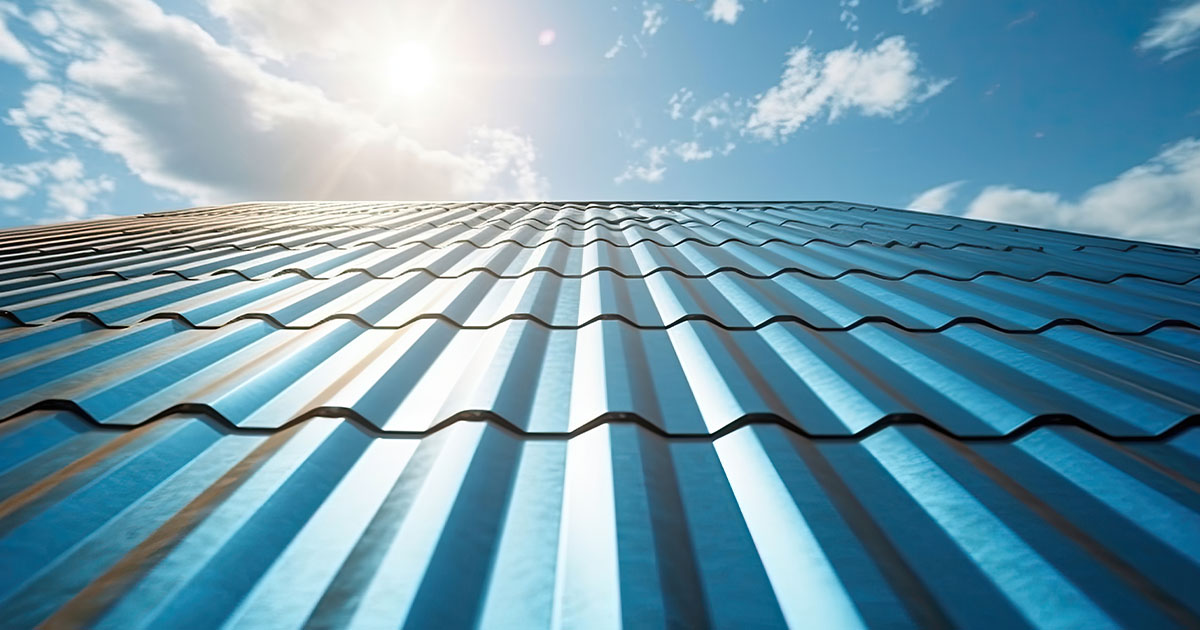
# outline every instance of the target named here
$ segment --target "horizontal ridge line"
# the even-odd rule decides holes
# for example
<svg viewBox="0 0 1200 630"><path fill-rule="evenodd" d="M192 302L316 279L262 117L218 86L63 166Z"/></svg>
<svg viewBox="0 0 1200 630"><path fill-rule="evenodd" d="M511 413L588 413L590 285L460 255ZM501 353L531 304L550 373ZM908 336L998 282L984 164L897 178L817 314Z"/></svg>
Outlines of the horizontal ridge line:
<svg viewBox="0 0 1200 630"><path fill-rule="evenodd" d="M142 274L128 275L117 270L100 270L78 275L64 275L60 272L42 271L0 280L4 281L43 276L51 276L60 281L111 274L125 281L157 275L175 275L185 280L194 281L226 274L237 275L248 281L261 282L288 274L295 274L309 280L328 281L348 274L364 274L375 280L397 279L411 273L425 273L439 279L458 279L472 273L486 273L498 279L518 279L534 273L551 273L563 279L577 279L601 272L609 272L627 279L643 279L659 273L673 273L685 279L706 279L722 273L736 273L750 279L773 279L785 274L797 274L820 280L835 280L852 275L867 275L881 280L900 281L915 276L931 276L958 282L969 282L988 276L1002 277L1032 283L1055 277L1067 278L1098 284L1112 284L1124 279L1142 279L1178 286L1185 286L1200 279L1200 271L1181 280L1174 280L1133 272L1117 273L1105 281L1068 272L1053 270L1032 276L1021 276L998 270L983 270L969 276L954 276L927 269L916 269L897 275L888 275L868 269L850 268L833 275L828 275L795 267L782 268L765 275L751 274L740 268L723 266L702 274L687 274L674 267L661 266L639 274L628 274L614 267L600 266L579 274L564 274L550 267L537 266L516 274L498 273L485 267L472 267L453 275L437 273L426 267L417 267L405 270L394 275L379 275L362 267L347 268L326 277L321 271L315 275L304 269L288 267L266 275L248 275L241 269L225 268L189 275L175 269L162 269Z"/></svg>
<svg viewBox="0 0 1200 630"><path fill-rule="evenodd" d="M916 328L902 324L886 316L865 316L845 326L817 326L795 315L777 315L757 324L741 326L728 325L706 314L690 314L660 325L640 324L621 314L601 314L577 324L553 324L533 314L518 313L502 316L487 324L464 324L442 313L425 313L412 317L400 324L386 325L373 324L354 313L335 313L309 325L287 325L269 313L254 312L237 315L219 324L197 324L181 313L166 311L149 314L129 324L111 324L92 311L71 311L46 322L27 322L11 311L0 308L0 317L8 319L21 328L39 328L58 322L76 319L89 321L104 329L123 330L160 320L174 320L194 330L217 330L244 321L262 321L279 330L310 330L337 321L348 321L370 330L400 330L424 321L441 321L462 330L488 330L515 321L528 321L550 330L579 330L591 325L608 321L618 322L639 330L662 331L693 322L705 323L729 332L754 332L776 324L795 324L816 332L849 332L861 327L874 324L891 326L901 331L914 334L937 334L958 326L970 325L987 327L1003 334L1020 335L1037 335L1061 327L1087 328L1107 335L1127 337L1145 336L1163 328L1181 328L1200 330L1200 324L1171 318L1159 320L1140 330L1114 330L1079 318L1055 318L1036 328L1009 329L982 318L971 316L956 317L937 327Z"/></svg>
<svg viewBox="0 0 1200 630"><path fill-rule="evenodd" d="M559 243L568 248L581 249L597 243L606 243L616 248L629 249L645 242L667 248L673 248L686 243L695 243L710 247L720 247L732 243L755 247L778 243L800 247L806 247L814 243L822 243L833 247L850 248L859 245L867 245L890 249L898 247L917 249L925 247L943 250L966 248L988 251L1031 251L1046 252L1042 247L1011 245L1001 247L958 242L951 245L941 245L932 242L919 240L908 243L897 240L879 241L861 238L845 243L816 237L801 241L793 241L775 237L752 242L737 238L729 238L719 241L710 241L697 237L688 237L672 242L664 242L651 239L645 239L624 243L618 243L605 238L598 238L576 244L568 242L560 238L550 238L536 244L527 244L511 239L507 239L481 245L468 239L451 241L437 245L420 240L414 240L391 245L383 245L374 240L366 240L351 246L336 246L326 243L317 243L298 248L289 247L278 243L268 243L250 248L242 248L235 245L222 245L205 248L184 245L161 249L131 248L98 250L91 248L82 248L96 254L117 254L130 252L159 253L180 250L195 252L214 251L225 249L237 251L252 251L274 247L289 251L302 251L319 247L323 245L338 251L350 251L372 245L379 249L398 250L408 246L422 245L432 250L442 250L458 245L469 245L479 250L492 249L509 243L521 249L536 249L552 243ZM1100 245L1082 245L1074 247L1063 246L1064 251L1076 252L1088 247L1117 251L1122 251ZM36 252L49 255L74 253L82 250L64 250L56 252Z"/></svg>
<svg viewBox="0 0 1200 630"><path fill-rule="evenodd" d="M482 422L524 439L537 440L568 440L607 425L631 424L666 439L675 440L714 441L743 428L755 426L777 426L799 437L814 441L857 442L893 427L921 427L957 442L1012 442L1041 429L1058 427L1079 429L1107 441L1136 443L1163 442L1200 426L1200 414L1189 415L1160 433L1149 435L1111 435L1074 416L1061 414L1037 414L1006 433L993 435L959 435L924 416L917 414L888 414L857 431L845 434L811 433L775 414L763 413L746 414L709 433L673 433L656 425L636 413L606 412L571 431L557 432L525 430L493 412L481 410L459 412L421 431L402 431L382 429L351 409L340 407L316 407L275 427L240 427L207 404L191 403L175 405L137 423L101 423L72 401L51 399L36 403L0 419L0 425L16 421L35 412L67 412L96 429L120 432L132 431L157 423L177 419L196 418L229 435L274 435L318 418L341 420L372 437L400 439L428 437L461 423Z"/></svg>
<svg viewBox="0 0 1200 630"><path fill-rule="evenodd" d="M124 229L106 236L113 237L142 237L157 238L173 236L204 236L214 234L241 234L274 230L279 231L314 232L324 230L363 230L404 231L422 227L428 230L433 230L461 225L471 230L479 230L495 224L504 223L506 230L520 229L522 224L540 223L543 227L533 227L535 231L547 233L559 230L562 226L581 231L592 229L601 222L608 223L607 219L592 219L580 225L573 221L565 221L557 225L543 222L537 219L521 219L511 222L501 219L488 219L473 225L461 219L442 224L421 223L403 227L345 224L313 225L288 225L284 223L223 229L208 226L197 229L183 227L158 231ZM895 231L911 231L914 227L947 232L948 239L956 230L969 229L966 224L956 223L948 227L911 222L904 225L865 220L858 222L838 222L825 225L812 224L798 219L785 219L777 223L764 220L753 220L747 223L737 223L723 218L709 224L696 218L682 221L667 217L641 218L628 217L617 221L626 223L664 221L682 229L698 227L715 228L723 222L746 228L761 224L778 227L787 227L791 224L797 224L805 229L835 231L839 228L867 229L871 227ZM1137 243L1110 244L1096 242L1073 244L1061 243L1062 247L1074 251L1086 246L1124 252L1139 247ZM297 251L302 247L291 247L278 242L268 242L253 247L229 246L248 251L254 249L275 246ZM0 245L0 253L13 253L31 250L40 253L48 253L37 247L5 249ZM57 251L91 251L100 252L117 250L102 250L95 247L65 248ZM1010 245L1005 247L1024 249L1043 250L1042 246ZM341 249L345 248L318 240L303 247L312 247L322 244ZM661 225L657 227L643 226L646 231L659 232L670 227ZM622 232L636 226L606 227L609 230ZM990 225L977 231L981 233L996 231L998 226ZM817 235L805 242L817 241L835 243ZM1018 237L1024 233L1012 231L1011 236ZM983 248L995 249L986 245L976 245ZM145 251L162 251L141 247ZM960 242L958 246L975 245ZM197 251L210 248L191 248Z"/></svg>

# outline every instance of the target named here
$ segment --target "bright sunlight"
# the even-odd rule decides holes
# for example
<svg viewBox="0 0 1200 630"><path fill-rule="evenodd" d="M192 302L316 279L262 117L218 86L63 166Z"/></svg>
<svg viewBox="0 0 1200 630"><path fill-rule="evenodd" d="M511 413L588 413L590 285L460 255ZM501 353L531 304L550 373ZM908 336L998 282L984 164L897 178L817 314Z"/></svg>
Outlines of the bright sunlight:
<svg viewBox="0 0 1200 630"><path fill-rule="evenodd" d="M398 46L386 59L387 86L391 94L412 98L427 92L437 79L438 63L430 48L421 42L409 41Z"/></svg>

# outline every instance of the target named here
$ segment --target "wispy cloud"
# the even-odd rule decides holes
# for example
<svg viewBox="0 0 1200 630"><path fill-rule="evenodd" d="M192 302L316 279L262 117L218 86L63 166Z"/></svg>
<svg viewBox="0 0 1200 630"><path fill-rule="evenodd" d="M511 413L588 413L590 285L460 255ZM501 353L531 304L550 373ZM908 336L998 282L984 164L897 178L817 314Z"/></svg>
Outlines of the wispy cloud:
<svg viewBox="0 0 1200 630"><path fill-rule="evenodd" d="M666 160L670 152L669 148L665 146L652 146L646 150L642 160L628 165L625 170L614 178L614 182L618 184L633 180L638 180L649 183L661 182L666 172Z"/></svg>
<svg viewBox="0 0 1200 630"><path fill-rule="evenodd" d="M924 15L929 13L941 5L941 0L898 0L898 8L901 13L909 13L916 12Z"/></svg>
<svg viewBox="0 0 1200 630"><path fill-rule="evenodd" d="M918 71L919 58L901 35L882 40L874 49L859 49L856 44L821 55L808 46L790 51L780 82L765 92L757 101L747 124L747 131L762 139L785 139L815 117L826 116L831 122L847 111L856 111L867 116L891 117L938 94L951 82L947 79L935 79L924 76Z"/></svg>
<svg viewBox="0 0 1200 630"><path fill-rule="evenodd" d="M637 180L648 183L662 182L667 172L670 159L686 163L708 160L718 155L729 155L737 146L732 142L726 142L717 146L706 146L695 140L688 141L672 141L666 144L650 146L642 153L639 159L629 164L613 181L618 184L633 180ZM645 145L645 140L640 138L632 143L637 149Z"/></svg>
<svg viewBox="0 0 1200 630"><path fill-rule="evenodd" d="M1129 169L1112 180L1089 189L1077 200L1070 200L1057 193L1001 186L986 187L967 207L966 215L970 217L1133 238L1200 246L1200 138L1187 138L1167 147L1147 162Z"/></svg>
<svg viewBox="0 0 1200 630"><path fill-rule="evenodd" d="M713 0L712 4L707 13L709 19L715 22L723 22L729 24L735 24L744 7L739 0Z"/></svg>
<svg viewBox="0 0 1200 630"><path fill-rule="evenodd" d="M1138 49L1144 51L1158 51L1162 53L1164 62L1192 50L1200 39L1200 0L1194 0L1187 3L1179 4L1162 12L1151 28L1143 34L1137 45Z"/></svg>
<svg viewBox="0 0 1200 630"><path fill-rule="evenodd" d="M660 4L645 4L643 10L643 19L641 31L644 36L650 37L655 35L665 23L667 19L663 11L663 6Z"/></svg>
<svg viewBox="0 0 1200 630"><path fill-rule="evenodd" d="M59 213L27 218L32 219L66 220L86 218L93 203L102 195L114 190L114 181L106 176L87 178L83 164L74 154L56 159L48 159L13 165L0 164L0 200L14 201L40 192L44 193L48 208Z"/></svg>
<svg viewBox="0 0 1200 630"><path fill-rule="evenodd" d="M659 4L652 4L643 2L642 19L640 27L640 39L638 34L630 35L629 39L639 50L643 58L647 56L646 47L642 44L642 39L646 39L648 44L650 39L658 33L667 20L663 6ZM613 59L628 46L625 35L621 33L613 44L604 54L604 58Z"/></svg>
<svg viewBox="0 0 1200 630"><path fill-rule="evenodd" d="M694 98L694 93L690 90L686 88L682 88L671 96L668 103L668 113L671 119L676 120L682 118L685 114L685 110Z"/></svg>
<svg viewBox="0 0 1200 630"><path fill-rule="evenodd" d="M619 35L617 39L611 47L605 52L604 57L607 59L612 59L623 50L626 46L623 35Z"/></svg>
<svg viewBox="0 0 1200 630"><path fill-rule="evenodd" d="M8 27L8 20L22 17L20 10L16 7L7 3L0 2L0 61L15 65L23 69L28 77L35 80L40 80L48 77L48 67L44 60L28 46L16 37Z"/></svg>
<svg viewBox="0 0 1200 630"><path fill-rule="evenodd" d="M1023 24L1031 21L1036 18L1038 14L1035 10L1030 10L1026 12L1010 21L1006 26L1006 28L1011 29Z"/></svg>
<svg viewBox="0 0 1200 630"><path fill-rule="evenodd" d="M685 162L706 160L712 158L715 153L713 149L702 148L698 142L692 141L677 144L674 148L675 153L679 158Z"/></svg>
<svg viewBox="0 0 1200 630"><path fill-rule="evenodd" d="M741 132L741 126L745 124L747 103L744 99L734 98L730 93L726 93L694 108L690 118L695 128L706 128L712 130L723 129Z"/></svg>
<svg viewBox="0 0 1200 630"><path fill-rule="evenodd" d="M955 197L965 181L959 180L936 186L916 195L909 203L907 207L911 209L932 212L945 212L948 205Z"/></svg>
<svg viewBox="0 0 1200 630"><path fill-rule="evenodd" d="M855 32L859 31L858 18L856 10L860 3L860 0L839 0L839 5L841 10L839 14L839 19L849 31Z"/></svg>

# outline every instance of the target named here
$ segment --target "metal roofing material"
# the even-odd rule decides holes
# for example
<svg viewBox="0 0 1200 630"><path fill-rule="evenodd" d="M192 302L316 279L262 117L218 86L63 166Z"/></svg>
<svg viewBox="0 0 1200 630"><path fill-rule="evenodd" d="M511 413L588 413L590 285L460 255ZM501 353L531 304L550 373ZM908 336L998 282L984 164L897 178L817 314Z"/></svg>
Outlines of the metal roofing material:
<svg viewBox="0 0 1200 630"><path fill-rule="evenodd" d="M168 418L130 431L100 430L65 414L37 413L0 427L0 534L6 570L0 573L0 616L15 627L49 625L104 628L229 627L612 627L622 623L635 627L1182 627L1200 624L1200 494L1200 431L1192 429L1160 442L1113 443L1075 428L1043 427L1011 442L962 443L920 427L892 427L858 441L809 440L775 426L746 426L714 440L671 440L627 424L605 425L568 440L528 440L482 423L460 423L424 438L374 438L343 421L318 417L277 433L232 433L197 418Z"/></svg>
<svg viewBox="0 0 1200 630"><path fill-rule="evenodd" d="M463 627L1195 627L1200 625L1200 259L1197 250L842 203L255 203L0 231L0 617L16 627Z"/></svg>
<svg viewBox="0 0 1200 630"><path fill-rule="evenodd" d="M1046 231L946 217L915 216L898 211L833 204L669 205L639 205L636 210L617 204L590 204L587 210L573 210L569 204L439 204L429 207L409 203L398 212L396 204L242 205L96 221L78 228L26 229L0 240L0 251L31 248L50 249L86 238L90 247L112 248L112 241L129 243L133 234L139 247L157 246L156 238L200 233L207 239L231 234L272 236L269 241L295 247L286 240L316 230L373 230L390 242L421 241L428 230L436 242L467 234L467 241L482 245L480 239L509 240L529 246L539 239L556 238L532 232L555 232L563 242L574 243L596 239L628 242L633 235L605 236L588 230L636 229L641 234L666 228L680 229L679 237L687 240L727 242L753 226L786 236L780 240L794 243L809 239L795 229L815 229L818 235L843 244L856 229L879 228L864 234L869 243L912 241L912 234L927 234L951 247L977 242L979 247L1101 247L1125 250L1177 252L1187 249L1107 238ZM497 236L496 228L533 228L514 235ZM447 227L457 230L452 234L442 234ZM187 244L198 245L193 238Z"/></svg>
<svg viewBox="0 0 1200 630"><path fill-rule="evenodd" d="M483 249L465 243L438 249L420 244L389 248L369 244L343 249L322 245L293 250L273 245L247 250L231 247L197 250L182 247L161 251L123 250L97 253L85 250L48 254L17 252L9 262L0 263L0 282L23 284L104 274L128 278L167 272L190 279L209 274L235 273L254 280L288 272L323 279L357 271L379 278L392 278L419 270L441 277L483 271L502 277L516 277L541 270L572 278L607 269L630 278L668 272L691 277L705 277L728 269L751 277L770 277L793 270L813 277L832 278L858 273L896 280L913 274L932 274L954 279L971 279L985 275L1001 275L1029 281L1056 274L1108 283L1123 277L1140 277L1181 284L1200 278L1200 263L1196 256L1135 250L1118 254L1108 248L1086 247L1079 250L993 250L976 248L888 247L867 243L842 246L819 242L802 245L775 242L756 247L733 241L716 247L689 241L671 248L646 243L624 247L601 241L574 248L558 241L531 248L509 243Z"/></svg>
<svg viewBox="0 0 1200 630"><path fill-rule="evenodd" d="M576 247L601 240L621 247L646 242L670 247L688 241L712 245L733 242L755 245L778 241L800 244L817 241L846 245L856 242L909 245L926 244L943 247L970 246L994 248L1030 245L1018 235L994 234L964 230L955 232L922 226L900 228L864 223L857 225L837 224L827 227L796 221L775 222L755 221L748 224L720 221L712 225L702 222L661 220L613 225L602 222L538 224L531 222L509 224L502 222L400 225L370 221L308 224L276 218L270 220L234 222L215 231L236 237L233 244L248 248L269 230L282 231L271 240L290 247L323 242L348 246L369 242L388 247L403 243L421 243L434 248L466 242L480 248L509 242L530 248L553 240ZM181 227L172 222L154 231L142 231L138 236L140 248L162 248L183 240L177 232L192 230L188 224ZM115 249L131 239L91 234L95 249ZM34 246L44 250L55 244L36 241L32 243L14 242L9 248Z"/></svg>
<svg viewBox="0 0 1200 630"><path fill-rule="evenodd" d="M863 274L850 274L827 280L789 271L770 278L748 277L732 271L720 271L700 279L666 272L630 278L605 269L577 277L564 277L549 271L534 271L511 279L476 271L446 278L416 271L388 280L361 274L344 274L319 283L295 274L276 275L255 283L235 274L221 274L190 280L168 273L125 279L110 274L43 283L5 292L0 311L19 323L36 324L71 316L87 316L106 326L127 326L156 316L175 315L195 327L220 327L240 318L261 317L282 326L307 328L334 318L351 318L371 327L400 327L424 318L442 319L463 327L490 327L512 318L531 319L553 328L571 328L603 319L618 319L642 328L665 328L687 320L707 320L724 328L757 328L776 321L794 321L816 329L845 329L870 321L887 322L909 330L937 330L962 322L984 323L1008 331L1036 332L1057 324L1082 322L1108 332L1141 333L1168 323L1200 322L1200 279L1181 286L1132 276L1104 284L1065 276L1046 276L1033 283L1004 276L983 276L967 282L922 273L894 281Z"/></svg>
<svg viewBox="0 0 1200 630"><path fill-rule="evenodd" d="M569 433L613 416L634 416L667 434L707 434L749 419L779 419L813 435L850 435L898 417L917 416L957 436L1009 434L1038 419L1072 419L1113 437L1159 435L1199 416L1200 406L1200 330L1168 326L1140 336L1116 336L1077 326L1059 326L1038 334L1005 334L977 324L957 325L938 333L915 333L873 322L845 331L815 331L795 323L774 323L755 330L729 331L707 322L685 321L668 329L642 330L619 321L599 321L577 329L553 330L532 321L510 320L485 329L464 329L444 321L428 319L397 329L371 329L351 320L332 321L304 330L281 330L262 320L243 320L215 329L192 329L173 320L157 320L114 331L80 320L0 331L0 358L6 366L0 379L0 417L40 406L65 404L102 423L135 424L168 412L200 409L242 427L277 428L296 418L329 413L362 419L381 430L420 432L463 417L487 417L529 433Z"/></svg>

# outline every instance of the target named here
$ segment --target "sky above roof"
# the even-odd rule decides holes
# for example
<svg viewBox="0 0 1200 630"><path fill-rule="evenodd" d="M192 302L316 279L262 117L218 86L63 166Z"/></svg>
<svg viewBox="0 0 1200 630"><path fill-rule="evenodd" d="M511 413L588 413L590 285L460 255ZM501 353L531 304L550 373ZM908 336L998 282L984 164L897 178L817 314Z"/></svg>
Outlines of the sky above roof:
<svg viewBox="0 0 1200 630"><path fill-rule="evenodd" d="M233 201L303 199L648 199L703 200L839 199L1200 246L1200 50L1200 1L1078 1L982 3L959 0L761 0L347 2L242 0L26 0L0 3L0 225L22 225Z"/></svg>

